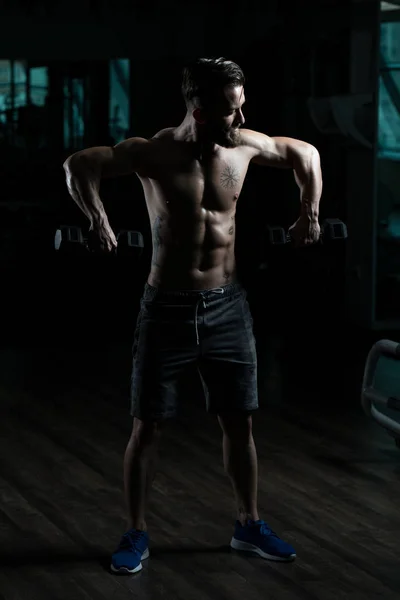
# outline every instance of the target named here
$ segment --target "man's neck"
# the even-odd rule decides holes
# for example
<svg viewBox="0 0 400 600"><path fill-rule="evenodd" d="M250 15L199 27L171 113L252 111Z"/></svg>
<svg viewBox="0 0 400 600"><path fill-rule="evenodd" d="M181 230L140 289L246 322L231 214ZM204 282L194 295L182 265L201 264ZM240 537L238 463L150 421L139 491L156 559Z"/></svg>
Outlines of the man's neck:
<svg viewBox="0 0 400 600"><path fill-rule="evenodd" d="M217 151L218 147L214 142L206 138L202 131L202 128L196 122L191 115L187 115L181 125L176 129L177 138L183 141L191 142L201 149L202 154L213 154Z"/></svg>

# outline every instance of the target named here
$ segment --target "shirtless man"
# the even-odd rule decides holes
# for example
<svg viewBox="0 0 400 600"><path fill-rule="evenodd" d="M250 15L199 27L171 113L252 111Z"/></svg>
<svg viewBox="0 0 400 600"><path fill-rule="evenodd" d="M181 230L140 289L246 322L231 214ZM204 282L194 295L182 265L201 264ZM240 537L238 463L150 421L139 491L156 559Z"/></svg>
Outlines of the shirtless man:
<svg viewBox="0 0 400 600"><path fill-rule="evenodd" d="M127 529L111 559L111 572L134 573L142 569L141 560L149 556L147 527L145 518L161 427L166 419L175 416L177 408L177 381L186 368L195 364L201 376L209 412L217 415L223 434L223 457L225 469L231 481L238 511L231 547L257 553L266 559L288 561L296 557L294 548L279 538L259 516L257 505L257 458L252 431L252 412L258 408L256 351L250 311L245 292L237 278L234 252L236 207L250 161L262 165L292 169L300 191L300 216L290 231L297 244L309 244L318 240L320 233L318 219L322 182L319 153L313 146L301 141L280 137L275 138L243 128L244 78L242 70L233 62L221 59L198 59L184 69L182 89L187 108L186 116L180 125L160 131L151 139L131 138L113 147L94 147L72 154L64 164L69 193L90 221L90 229L101 251L112 252L118 245L99 196L101 178L136 173L142 184L152 227L153 252L150 272L145 286L135 332L131 404L133 427L124 458L124 480L128 519Z"/></svg>

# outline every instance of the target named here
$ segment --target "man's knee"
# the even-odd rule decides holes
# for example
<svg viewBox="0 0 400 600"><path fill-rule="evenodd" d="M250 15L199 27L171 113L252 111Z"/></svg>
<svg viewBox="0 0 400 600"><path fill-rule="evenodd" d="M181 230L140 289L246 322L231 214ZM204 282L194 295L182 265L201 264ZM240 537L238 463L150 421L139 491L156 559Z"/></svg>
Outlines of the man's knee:
<svg viewBox="0 0 400 600"><path fill-rule="evenodd" d="M164 420L144 419L140 419L137 417L133 417L133 426L132 430L131 439L135 440L137 443L144 444L152 443L158 439L160 435L163 428L165 422Z"/></svg>
<svg viewBox="0 0 400 600"><path fill-rule="evenodd" d="M229 437L246 437L250 435L252 431L252 414L247 411L237 411L233 412L218 412L217 417L223 432Z"/></svg>

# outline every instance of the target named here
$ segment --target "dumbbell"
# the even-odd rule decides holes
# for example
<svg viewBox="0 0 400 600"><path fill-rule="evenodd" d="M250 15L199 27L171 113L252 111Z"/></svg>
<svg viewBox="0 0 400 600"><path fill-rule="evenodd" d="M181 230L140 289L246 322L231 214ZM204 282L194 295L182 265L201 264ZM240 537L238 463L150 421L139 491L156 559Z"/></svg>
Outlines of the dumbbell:
<svg viewBox="0 0 400 600"><path fill-rule="evenodd" d="M300 253L295 252L298 259L307 259L312 260L317 254L326 267L329 264L328 255L332 260L337 243L340 247L339 240L343 241L347 239L348 235L346 224L336 218L329 218L324 220L320 227L320 236L318 242L298 248ZM290 233L280 226L276 226L266 225L266 237L261 242L260 252L264 256L268 256L268 262L262 262L257 270L264 271L269 270L275 262L269 260L274 255L281 258L288 257L295 245ZM321 246L324 246L324 251L321 253ZM278 261L275 266L280 269ZM309 252L313 247L314 251ZM332 246L330 242L335 242Z"/></svg>
<svg viewBox="0 0 400 600"><path fill-rule="evenodd" d="M339 219L334 218L332 219L325 219L320 227L321 231L319 241L316 243L319 244L347 239L348 234L346 225ZM289 232L286 232L284 228L279 226L273 226L267 225L267 239L268 245L278 246L282 245L291 244L293 241Z"/></svg>
<svg viewBox="0 0 400 600"><path fill-rule="evenodd" d="M89 237L84 235L80 227L74 226L63 225L55 232L54 244L55 250L63 254L76 255L80 256L92 253L89 241ZM122 256L134 258L139 258L143 252L144 244L142 233L137 231L123 230L116 235L118 244L116 252L116 256Z"/></svg>

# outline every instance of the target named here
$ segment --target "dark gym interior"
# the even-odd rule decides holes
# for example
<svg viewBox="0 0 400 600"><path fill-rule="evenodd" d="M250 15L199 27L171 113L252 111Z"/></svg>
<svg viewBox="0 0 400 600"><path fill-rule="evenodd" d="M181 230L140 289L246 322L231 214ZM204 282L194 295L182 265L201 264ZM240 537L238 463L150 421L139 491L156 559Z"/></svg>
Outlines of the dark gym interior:
<svg viewBox="0 0 400 600"><path fill-rule="evenodd" d="M400 521L398 506L400 450L395 436L364 410L361 399L365 362L373 343L385 338L400 343L400 1L306 0L299 2L187 2L7 0L0 5L0 257L2 313L0 344L0 600L122 599L127 597L196 600L278 599L398 599L400 592L400 572L397 552ZM55 251L55 231L66 224L88 230L88 221L69 196L62 164L69 155L88 146L112 145L132 136L152 137L161 128L178 125L186 112L179 87L183 63L196 56L224 56L240 64L246 76L246 127L271 135L297 138L313 144L320 152L324 184L319 219L340 219L347 227L348 238L299 250L267 244L268 225L287 229L299 215L299 192L291 172L251 166L238 204L236 250L239 277L248 293L257 344L260 407L252 420L259 461L259 513L297 548L298 558L290 566L232 553L229 546L235 514L232 492L222 464L220 426L206 411L200 381L190 373L182 385L179 417L165 428L148 517L153 552L140 573L128 578L109 574L109 558L125 526L121 460L132 428L129 405L132 345L141 294L149 271L152 249L150 225L140 181L133 175L102 182L101 196L113 229L141 232L144 245L123 257L100 257ZM384 395L400 398L399 362L382 359L375 381ZM383 411L395 420L398 412L394 404Z"/></svg>

